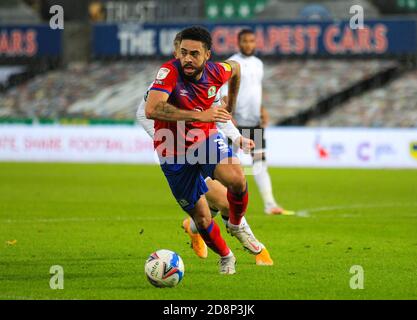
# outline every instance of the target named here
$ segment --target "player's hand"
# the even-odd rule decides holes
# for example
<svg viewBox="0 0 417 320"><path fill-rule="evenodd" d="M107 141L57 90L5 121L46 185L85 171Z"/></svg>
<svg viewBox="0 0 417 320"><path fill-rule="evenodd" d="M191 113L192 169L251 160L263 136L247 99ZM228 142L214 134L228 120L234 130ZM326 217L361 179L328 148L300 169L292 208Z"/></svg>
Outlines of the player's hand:
<svg viewBox="0 0 417 320"><path fill-rule="evenodd" d="M246 138L242 136L235 140L237 141L239 146L243 151L244 153L248 153L255 148L255 143L252 139Z"/></svg>
<svg viewBox="0 0 417 320"><path fill-rule="evenodd" d="M218 107L226 109L227 105L227 99L224 99L228 97L226 97L225 97L221 99L220 102L221 105Z"/></svg>
<svg viewBox="0 0 417 320"><path fill-rule="evenodd" d="M232 118L232 117L229 112L225 109L220 107L215 107L217 108L210 108L204 111L199 114L199 121L202 122L218 122L225 123Z"/></svg>

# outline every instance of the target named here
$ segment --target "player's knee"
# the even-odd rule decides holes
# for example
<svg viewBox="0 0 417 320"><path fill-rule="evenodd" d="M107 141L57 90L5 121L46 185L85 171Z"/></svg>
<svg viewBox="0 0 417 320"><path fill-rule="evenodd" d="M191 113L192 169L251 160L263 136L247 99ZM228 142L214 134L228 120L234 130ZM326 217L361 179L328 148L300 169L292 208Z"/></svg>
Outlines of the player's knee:
<svg viewBox="0 0 417 320"><path fill-rule="evenodd" d="M212 220L211 215L209 216L198 216L194 217L194 220L196 224L198 229L207 229L210 225Z"/></svg>
<svg viewBox="0 0 417 320"><path fill-rule="evenodd" d="M267 168L266 162L262 160L258 160L253 162L252 172L255 176L260 174L264 172L266 172Z"/></svg>
<svg viewBox="0 0 417 320"><path fill-rule="evenodd" d="M260 153L254 153L253 156L253 160L254 162L259 161L265 161L266 157L264 152Z"/></svg>
<svg viewBox="0 0 417 320"><path fill-rule="evenodd" d="M232 187L232 191L235 193L243 193L246 189L246 180L243 178L235 183Z"/></svg>
<svg viewBox="0 0 417 320"><path fill-rule="evenodd" d="M234 193L241 193L245 191L246 189L246 181L245 177L242 172L236 172L233 176L230 182L229 183L229 189Z"/></svg>

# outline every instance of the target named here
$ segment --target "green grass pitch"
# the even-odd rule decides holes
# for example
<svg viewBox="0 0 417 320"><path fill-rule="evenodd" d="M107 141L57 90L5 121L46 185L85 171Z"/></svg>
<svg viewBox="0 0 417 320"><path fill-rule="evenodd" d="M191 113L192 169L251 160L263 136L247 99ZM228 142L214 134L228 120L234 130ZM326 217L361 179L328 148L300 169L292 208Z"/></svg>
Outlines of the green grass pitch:
<svg viewBox="0 0 417 320"><path fill-rule="evenodd" d="M242 249L237 240L226 233L220 219L222 233L238 259L237 275L225 276L218 273L217 256L211 251L207 260L198 259L190 248L188 237L180 227L184 215L173 198L158 166L0 163L0 299L417 299L417 170L366 170L271 168L270 172L278 199L285 207L299 211L299 216L267 216L263 213L260 196L255 186L253 178L249 176L250 201L247 218L258 238L266 245L275 261L275 265L271 267L256 266L253 257ZM179 252L185 263L185 275L183 281L175 288L158 289L151 286L144 276L144 263L150 252L164 248ZM52 290L49 285L50 277L49 270L55 264L64 268L64 290ZM361 265L364 271L364 289L350 289L349 282L353 275L349 272L352 265Z"/></svg>

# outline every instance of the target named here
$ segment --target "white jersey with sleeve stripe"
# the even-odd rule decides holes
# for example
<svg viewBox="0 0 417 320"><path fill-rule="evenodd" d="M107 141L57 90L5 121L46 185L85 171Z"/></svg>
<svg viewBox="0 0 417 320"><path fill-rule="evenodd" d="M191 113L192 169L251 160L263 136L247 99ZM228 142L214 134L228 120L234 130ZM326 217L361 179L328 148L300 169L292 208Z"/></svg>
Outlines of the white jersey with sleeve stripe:
<svg viewBox="0 0 417 320"><path fill-rule="evenodd" d="M150 89L153 85L153 81L148 88L137 109L136 116L137 121L141 124L150 137L153 139L155 130L154 129L154 121L150 119L147 119L145 115L145 106L148 94Z"/></svg>
<svg viewBox="0 0 417 320"><path fill-rule="evenodd" d="M254 127L259 125L261 115L260 111L262 102L262 83L264 72L263 62L258 58L254 56L246 56L241 53L236 53L227 60L237 61L240 65L241 75L240 86L237 99L236 107L233 116L236 121L238 126L247 127ZM228 86L224 85L221 89L221 96L227 96L228 92Z"/></svg>

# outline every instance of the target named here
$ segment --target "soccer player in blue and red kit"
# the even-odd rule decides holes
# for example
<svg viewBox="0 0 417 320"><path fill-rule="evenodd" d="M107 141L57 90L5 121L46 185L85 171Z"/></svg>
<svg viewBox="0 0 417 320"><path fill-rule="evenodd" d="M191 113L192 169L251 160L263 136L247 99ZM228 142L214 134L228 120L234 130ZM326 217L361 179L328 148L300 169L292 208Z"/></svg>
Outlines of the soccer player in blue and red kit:
<svg viewBox="0 0 417 320"><path fill-rule="evenodd" d="M246 211L248 200L247 182L240 163L217 130L214 122L225 122L231 119L231 113L234 109L240 81L240 65L232 60L220 63L210 62L211 36L206 29L199 27L190 27L181 32L180 57L162 65L146 100L145 113L147 118L155 120L154 146L159 156L161 167L167 179L172 192L178 203L194 220L207 246L220 255L220 274L235 274L236 259L221 235L219 227L212 218L208 204L204 195L208 190L203 175L220 181L227 189L227 198L230 208L228 227L232 235L236 236L248 250L257 255L264 246L246 231L241 221ZM228 104L226 108L211 108L218 90L227 80L229 83Z"/></svg>

